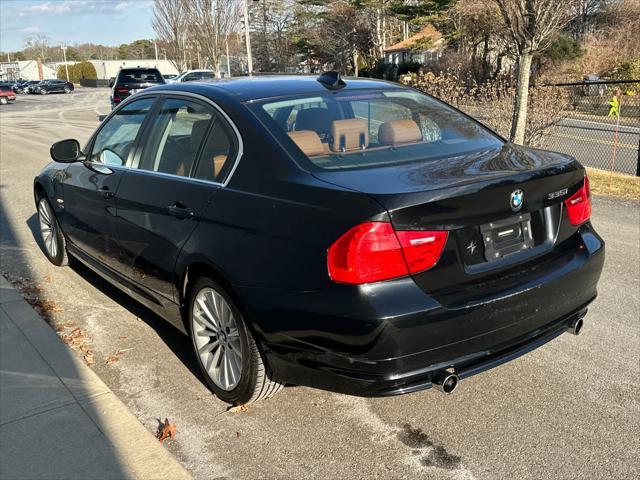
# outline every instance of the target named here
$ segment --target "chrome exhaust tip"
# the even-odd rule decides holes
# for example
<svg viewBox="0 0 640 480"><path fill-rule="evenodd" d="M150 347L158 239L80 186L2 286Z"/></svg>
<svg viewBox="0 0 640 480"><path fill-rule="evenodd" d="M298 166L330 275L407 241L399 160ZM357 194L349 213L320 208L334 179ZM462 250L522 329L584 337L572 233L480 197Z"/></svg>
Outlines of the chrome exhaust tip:
<svg viewBox="0 0 640 480"><path fill-rule="evenodd" d="M459 382L459 378L457 374L446 371L436 374L432 379L432 386L439 391L447 395L453 393L457 386Z"/></svg>
<svg viewBox="0 0 640 480"><path fill-rule="evenodd" d="M579 335L581 331L584 324L583 316L574 321L570 323L568 331L572 334L575 335Z"/></svg>

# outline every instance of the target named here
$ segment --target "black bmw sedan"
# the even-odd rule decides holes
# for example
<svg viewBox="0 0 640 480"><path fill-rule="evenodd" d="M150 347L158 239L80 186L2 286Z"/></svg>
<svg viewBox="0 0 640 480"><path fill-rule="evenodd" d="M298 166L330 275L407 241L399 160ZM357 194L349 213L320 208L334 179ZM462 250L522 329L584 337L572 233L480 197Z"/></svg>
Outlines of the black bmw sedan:
<svg viewBox="0 0 640 480"><path fill-rule="evenodd" d="M468 116L428 95L389 82L341 78L331 73L317 77L267 77L165 85L149 88L125 100L104 120L83 149L76 140L62 140L51 147L52 162L35 178L34 191L45 254L56 266L72 261L80 261L188 334L208 386L220 399L236 405L270 397L287 382L357 395L379 396L405 393L433 387L450 394L459 380L523 355L565 332L579 333L589 304L595 299L604 259L604 244L590 223L591 204L588 180L580 163L562 154L514 146Z"/></svg>

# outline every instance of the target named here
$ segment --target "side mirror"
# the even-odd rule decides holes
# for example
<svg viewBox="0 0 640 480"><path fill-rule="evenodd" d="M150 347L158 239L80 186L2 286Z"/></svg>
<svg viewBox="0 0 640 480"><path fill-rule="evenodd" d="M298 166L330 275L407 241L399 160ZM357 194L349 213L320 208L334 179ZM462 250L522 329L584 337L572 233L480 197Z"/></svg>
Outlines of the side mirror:
<svg viewBox="0 0 640 480"><path fill-rule="evenodd" d="M52 159L57 162L66 163L71 163L79 160L82 153L78 140L73 139L68 139L55 142L50 149L50 154Z"/></svg>
<svg viewBox="0 0 640 480"><path fill-rule="evenodd" d="M109 88L113 87L115 83L115 77L111 77L109 80Z"/></svg>

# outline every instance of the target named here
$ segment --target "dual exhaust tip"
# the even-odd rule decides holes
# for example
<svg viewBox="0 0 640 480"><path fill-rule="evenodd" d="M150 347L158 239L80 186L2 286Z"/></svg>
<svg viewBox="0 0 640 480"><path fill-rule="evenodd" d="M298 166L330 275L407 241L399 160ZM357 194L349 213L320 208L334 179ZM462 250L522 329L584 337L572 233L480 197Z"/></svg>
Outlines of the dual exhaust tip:
<svg viewBox="0 0 640 480"><path fill-rule="evenodd" d="M439 391L447 395L453 393L456 389L460 380L457 373L445 370L434 375L432 379L432 386ZM574 335L579 335L584 325L584 317L580 317L569 323L568 332Z"/></svg>

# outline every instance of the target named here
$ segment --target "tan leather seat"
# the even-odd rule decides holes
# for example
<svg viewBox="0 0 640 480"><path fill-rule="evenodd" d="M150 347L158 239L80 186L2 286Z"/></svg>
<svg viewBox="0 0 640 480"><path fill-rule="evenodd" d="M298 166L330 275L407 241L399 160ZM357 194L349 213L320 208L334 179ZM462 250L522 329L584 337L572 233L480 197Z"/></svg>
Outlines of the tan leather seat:
<svg viewBox="0 0 640 480"><path fill-rule="evenodd" d="M367 148L369 142L368 127L367 121L363 119L357 119L353 119L337 120L332 123L331 132L331 137L330 146L333 151L347 152L351 151L360 150Z"/></svg>
<svg viewBox="0 0 640 480"><path fill-rule="evenodd" d="M222 154L218 155L213 156L213 165L214 179L218 179L220 173L227 160L227 155L223 155Z"/></svg>
<svg viewBox="0 0 640 480"><path fill-rule="evenodd" d="M386 122L380 125L378 132L378 140L381 145L394 145L418 142L422 140L422 134L418 125L414 120L406 119L399 119Z"/></svg>
<svg viewBox="0 0 640 480"><path fill-rule="evenodd" d="M327 153L327 146L321 142L320 136L315 131L309 130L302 131L294 131L287 133L290 137L303 152L309 157L314 156L323 155Z"/></svg>
<svg viewBox="0 0 640 480"><path fill-rule="evenodd" d="M183 176L188 175L191 165L197 154L198 149L202 141L208 127L211 122L208 118L203 120L199 120L193 123L191 134L191 154L188 158L179 160L176 171L176 175Z"/></svg>

